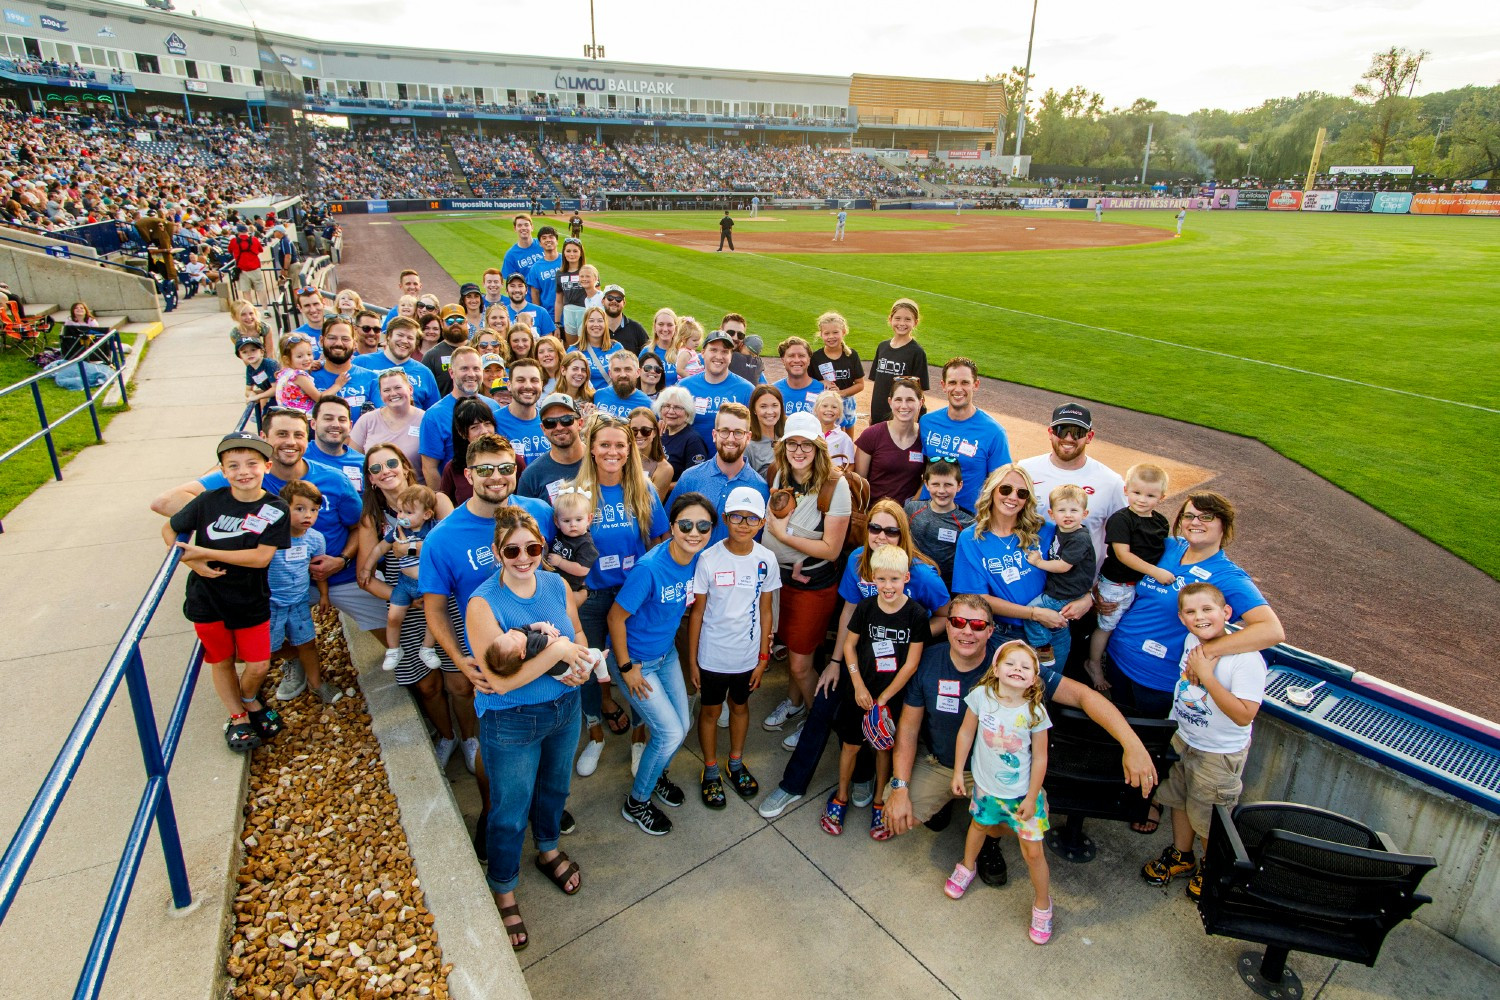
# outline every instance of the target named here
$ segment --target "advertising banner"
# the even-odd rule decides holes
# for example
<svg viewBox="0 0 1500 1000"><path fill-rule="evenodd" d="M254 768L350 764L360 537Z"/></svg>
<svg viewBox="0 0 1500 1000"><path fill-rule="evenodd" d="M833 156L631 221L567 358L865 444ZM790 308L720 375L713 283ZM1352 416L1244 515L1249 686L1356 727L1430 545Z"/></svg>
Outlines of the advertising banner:
<svg viewBox="0 0 1500 1000"><path fill-rule="evenodd" d="M1231 188L1216 188L1209 201L1209 207L1213 209L1231 210L1237 207L1239 190Z"/></svg>
<svg viewBox="0 0 1500 1000"><path fill-rule="evenodd" d="M1023 209L1059 209L1069 207L1069 198L1028 197L1019 199L1020 204Z"/></svg>
<svg viewBox="0 0 1500 1000"><path fill-rule="evenodd" d="M1405 192L1376 192L1370 211L1380 214L1406 214L1410 209L1413 197L1411 193Z"/></svg>
<svg viewBox="0 0 1500 1000"><path fill-rule="evenodd" d="M1271 192L1268 199L1267 208L1274 211L1299 211L1302 205L1303 195L1301 191L1289 190L1276 190Z"/></svg>
<svg viewBox="0 0 1500 1000"><path fill-rule="evenodd" d="M1371 211L1375 196L1375 192L1346 190L1338 192L1336 202L1336 211L1366 213Z"/></svg>
<svg viewBox="0 0 1500 1000"><path fill-rule="evenodd" d="M1160 210L1197 209L1204 207L1204 199L1197 197L1161 197L1157 198L1141 197L1105 197L1098 200L1105 209L1156 209Z"/></svg>
<svg viewBox="0 0 1500 1000"><path fill-rule="evenodd" d="M958 159L977 160L981 159L979 150L946 150L944 154L948 159Z"/></svg>
<svg viewBox="0 0 1500 1000"><path fill-rule="evenodd" d="M460 199L405 199L338 201L329 204L330 214L379 214L418 211L509 211L518 210L529 211L533 206L532 200L527 198L480 198ZM577 199L564 199L560 203L553 199L542 199L541 204L545 210L571 210L577 208L579 203Z"/></svg>
<svg viewBox="0 0 1500 1000"><path fill-rule="evenodd" d="M1339 193L1332 191L1309 191L1303 193L1301 211L1311 211L1330 212L1335 211Z"/></svg>
<svg viewBox="0 0 1500 1000"><path fill-rule="evenodd" d="M1374 176L1378 175L1389 176L1409 176L1414 175L1414 165L1336 165L1329 168L1328 174L1337 174Z"/></svg>
<svg viewBox="0 0 1500 1000"><path fill-rule="evenodd" d="M1411 214L1427 215L1500 216L1500 195L1488 194L1458 193L1420 193L1413 197L1410 209Z"/></svg>
<svg viewBox="0 0 1500 1000"><path fill-rule="evenodd" d="M1271 192L1264 189L1241 189L1238 194L1238 198L1234 208L1241 210L1267 210Z"/></svg>

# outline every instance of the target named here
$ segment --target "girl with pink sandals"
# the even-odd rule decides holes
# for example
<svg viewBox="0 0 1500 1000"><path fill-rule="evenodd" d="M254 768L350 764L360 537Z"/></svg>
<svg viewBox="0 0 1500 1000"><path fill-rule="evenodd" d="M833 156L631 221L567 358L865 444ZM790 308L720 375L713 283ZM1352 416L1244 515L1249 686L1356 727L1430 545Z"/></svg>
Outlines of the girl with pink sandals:
<svg viewBox="0 0 1500 1000"><path fill-rule="evenodd" d="M1049 824L1043 783L1047 764L1047 730L1052 724L1043 703L1044 694L1037 653L1023 641L1005 642L997 651L986 676L964 698L967 709L956 742L952 790L958 798L966 795L963 762L969 759L974 783L970 806L972 821L966 837L964 858L945 882L945 893L952 899L961 898L974 879L980 850L987 836L994 837L1006 826L1015 831L1033 884L1034 896L1029 936L1037 945L1047 944L1052 934L1053 913L1043 839Z"/></svg>

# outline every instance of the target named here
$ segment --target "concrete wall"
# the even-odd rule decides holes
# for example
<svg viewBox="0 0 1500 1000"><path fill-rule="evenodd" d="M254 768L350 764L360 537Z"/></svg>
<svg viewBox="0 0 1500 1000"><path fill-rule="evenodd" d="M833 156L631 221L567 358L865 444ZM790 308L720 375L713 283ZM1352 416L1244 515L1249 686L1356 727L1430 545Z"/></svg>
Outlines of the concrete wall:
<svg viewBox="0 0 1500 1000"><path fill-rule="evenodd" d="M1434 901L1416 912L1416 919L1492 961L1500 961L1500 872L1500 817L1358 756L1262 713L1257 719L1242 801L1290 801L1336 811L1390 835L1397 849L1436 857L1440 867L1425 878L1421 889Z"/></svg>
<svg viewBox="0 0 1500 1000"><path fill-rule="evenodd" d="M0 244L0 274L6 275L12 290L28 303L55 303L64 308L74 301L86 301L97 315L125 315L129 322L150 322L162 320L161 304L151 280L83 259L52 257L41 251L30 251L11 245Z"/></svg>
<svg viewBox="0 0 1500 1000"><path fill-rule="evenodd" d="M65 246L73 256L97 258L97 252L93 247L70 243L61 239L43 234L8 228L3 231L6 242L19 242L45 250L47 247Z"/></svg>

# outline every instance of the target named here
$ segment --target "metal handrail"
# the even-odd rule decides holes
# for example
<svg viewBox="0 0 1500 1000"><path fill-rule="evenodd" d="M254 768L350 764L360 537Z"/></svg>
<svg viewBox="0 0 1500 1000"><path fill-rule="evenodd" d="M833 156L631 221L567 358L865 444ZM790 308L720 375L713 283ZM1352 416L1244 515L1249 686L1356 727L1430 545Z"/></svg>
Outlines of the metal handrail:
<svg viewBox="0 0 1500 1000"><path fill-rule="evenodd" d="M40 438L45 438L55 478L60 482L63 477L53 433L55 429L85 409L89 409L97 441L102 442L102 431L97 412L98 401L112 384L118 383L123 404L128 407L129 403L124 377L125 363L119 330L111 330L77 357L54 365L21 381L0 389L0 398L30 385L41 429L0 454L1 464ZM86 400L54 421L49 421L39 383L76 363ZM96 388L90 385L85 363L105 346L109 348L108 364L115 370Z"/></svg>
<svg viewBox="0 0 1500 1000"><path fill-rule="evenodd" d="M147 776L142 795L74 992L74 1000L93 1000L99 994L153 823L159 833L174 907L182 910L192 899L168 778L203 662L203 645L195 640L164 734L159 735L139 646L179 563L181 550L173 547L165 557L0 861L0 925L4 920L121 683L126 684ZM244 429L252 420L259 425L260 407L256 402L247 405L234 429Z"/></svg>

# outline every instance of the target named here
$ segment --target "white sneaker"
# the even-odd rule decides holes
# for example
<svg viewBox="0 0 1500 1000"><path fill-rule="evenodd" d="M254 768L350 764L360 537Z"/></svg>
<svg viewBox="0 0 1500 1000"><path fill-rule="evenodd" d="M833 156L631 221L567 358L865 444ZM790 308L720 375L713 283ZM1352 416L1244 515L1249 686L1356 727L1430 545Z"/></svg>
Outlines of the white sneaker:
<svg viewBox="0 0 1500 1000"><path fill-rule="evenodd" d="M728 729L730 709L727 700L722 707L718 718L717 725L719 729Z"/></svg>
<svg viewBox="0 0 1500 1000"><path fill-rule="evenodd" d="M785 723L789 720L798 717L805 710L805 706L793 706L789 699L783 699L777 706L764 720L762 724L763 728L768 731L780 731Z"/></svg>
<svg viewBox="0 0 1500 1000"><path fill-rule="evenodd" d="M387 649L382 660L382 670L387 672L394 671L399 664L402 655L402 651L399 647Z"/></svg>
<svg viewBox="0 0 1500 1000"><path fill-rule="evenodd" d="M798 744L802 727L798 725L798 728L783 739L782 744L783 749L790 751L795 750Z"/></svg>
<svg viewBox="0 0 1500 1000"><path fill-rule="evenodd" d="M462 741L464 758L467 769L472 774L476 773L476 761L479 751L479 742L477 738L469 738Z"/></svg>
<svg viewBox="0 0 1500 1000"><path fill-rule="evenodd" d="M631 750L631 770L632 776L636 775L645 748L645 744L639 743L632 743Z"/></svg>
<svg viewBox="0 0 1500 1000"><path fill-rule="evenodd" d="M457 745L457 740L439 737L434 744L434 753L439 771L445 771Z"/></svg>
<svg viewBox="0 0 1500 1000"><path fill-rule="evenodd" d="M436 650L432 647L423 646L419 648L418 655L419 660L427 667L431 670L437 670L441 669L441 663Z"/></svg>
<svg viewBox="0 0 1500 1000"><path fill-rule="evenodd" d="M275 699L280 702L289 702L297 697L307 690L307 686L305 674L303 667L299 660L293 659L285 662L282 667L283 677L275 692Z"/></svg>
<svg viewBox="0 0 1500 1000"><path fill-rule="evenodd" d="M803 797L800 795L796 795L786 792L778 786L765 798L758 808L759 815L767 819L773 819L779 816L791 805Z"/></svg>
<svg viewBox="0 0 1500 1000"><path fill-rule="evenodd" d="M592 775L596 770L605 745L603 741L590 741L579 755L576 764L577 775L584 777Z"/></svg>
<svg viewBox="0 0 1500 1000"><path fill-rule="evenodd" d="M851 804L858 808L866 807L873 801L874 793L874 781L853 783L851 790Z"/></svg>

